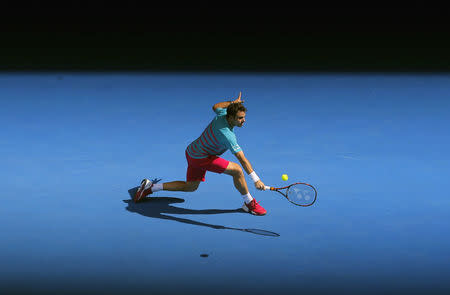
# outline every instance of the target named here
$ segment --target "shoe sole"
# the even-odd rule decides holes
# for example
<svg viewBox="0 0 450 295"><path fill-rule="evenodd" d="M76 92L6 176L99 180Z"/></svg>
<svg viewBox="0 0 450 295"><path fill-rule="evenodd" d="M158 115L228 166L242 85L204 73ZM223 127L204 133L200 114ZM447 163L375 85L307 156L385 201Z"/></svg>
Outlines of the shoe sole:
<svg viewBox="0 0 450 295"><path fill-rule="evenodd" d="M145 179L141 181L141 185L137 191L136 194L134 198L134 202L137 202L141 200L142 196L142 195L145 190L146 185L150 182L148 179Z"/></svg>

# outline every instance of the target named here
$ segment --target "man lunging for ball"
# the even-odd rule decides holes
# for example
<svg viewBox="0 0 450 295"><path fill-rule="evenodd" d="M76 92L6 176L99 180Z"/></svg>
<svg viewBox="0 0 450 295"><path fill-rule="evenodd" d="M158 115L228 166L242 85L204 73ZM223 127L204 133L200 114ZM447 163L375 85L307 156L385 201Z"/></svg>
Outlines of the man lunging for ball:
<svg viewBox="0 0 450 295"><path fill-rule="evenodd" d="M247 109L243 106L243 101L240 93L238 98L233 101L216 103L213 107L216 116L199 137L187 146L185 153L188 165L186 181L177 181L161 183L156 179L152 181L148 179L143 179L139 188L134 197L134 201L138 202L148 195L161 190L192 192L196 190L201 182L205 181L206 170L217 173L224 173L232 176L236 188L241 194L244 201L242 209L255 215L265 215L266 211L251 195L248 190L247 184L241 166L238 164L224 159L219 156L229 149L236 157L254 182L255 186L258 190L264 190L265 186L256 174L237 142L233 129L235 126L242 127L245 121L245 117Z"/></svg>

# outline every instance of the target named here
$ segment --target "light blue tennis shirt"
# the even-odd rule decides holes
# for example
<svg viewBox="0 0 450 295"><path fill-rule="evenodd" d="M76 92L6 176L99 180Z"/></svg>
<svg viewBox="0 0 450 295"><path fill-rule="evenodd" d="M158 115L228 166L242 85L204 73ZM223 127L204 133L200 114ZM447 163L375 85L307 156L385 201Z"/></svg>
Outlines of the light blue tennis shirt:
<svg viewBox="0 0 450 295"><path fill-rule="evenodd" d="M238 143L232 127L227 123L226 116L227 112L225 108L218 108L214 110L217 115L206 128L201 135L188 146L186 150L190 157L198 159L205 158L211 155L219 156L229 149L234 154L242 150Z"/></svg>

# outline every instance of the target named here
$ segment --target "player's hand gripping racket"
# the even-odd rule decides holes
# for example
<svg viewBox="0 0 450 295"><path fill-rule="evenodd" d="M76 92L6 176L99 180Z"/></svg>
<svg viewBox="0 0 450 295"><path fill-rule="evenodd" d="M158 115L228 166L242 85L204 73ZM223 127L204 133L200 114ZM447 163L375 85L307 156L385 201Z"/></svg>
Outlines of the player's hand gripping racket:
<svg viewBox="0 0 450 295"><path fill-rule="evenodd" d="M313 205L316 200L317 196L317 191L312 185L305 183L297 182L299 183L294 183L288 186L276 188L275 187L265 186L265 190L276 191L282 195L290 202L296 205L305 207ZM286 190L283 193L282 190Z"/></svg>

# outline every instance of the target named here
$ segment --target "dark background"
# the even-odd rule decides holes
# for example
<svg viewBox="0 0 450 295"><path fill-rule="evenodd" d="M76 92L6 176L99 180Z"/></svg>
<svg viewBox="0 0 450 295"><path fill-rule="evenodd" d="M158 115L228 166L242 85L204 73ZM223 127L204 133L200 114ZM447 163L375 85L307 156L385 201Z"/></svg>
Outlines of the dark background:
<svg viewBox="0 0 450 295"><path fill-rule="evenodd" d="M450 70L450 35L444 9L436 8L431 12L417 8L414 13L404 10L388 8L351 10L345 8L324 10L319 8L313 9L300 8L290 9L286 7L283 13L248 13L237 8L221 16L199 11L194 14L176 14L149 8L140 15L126 15L102 13L108 18L96 17L95 12L90 15L67 18L62 14L57 18L35 17L15 19L3 23L1 29L0 70L7 71L53 70L88 71L210 71L233 72L432 72L445 72Z"/></svg>

